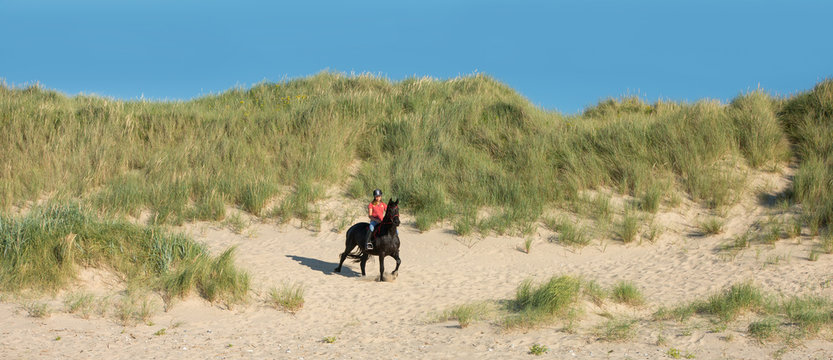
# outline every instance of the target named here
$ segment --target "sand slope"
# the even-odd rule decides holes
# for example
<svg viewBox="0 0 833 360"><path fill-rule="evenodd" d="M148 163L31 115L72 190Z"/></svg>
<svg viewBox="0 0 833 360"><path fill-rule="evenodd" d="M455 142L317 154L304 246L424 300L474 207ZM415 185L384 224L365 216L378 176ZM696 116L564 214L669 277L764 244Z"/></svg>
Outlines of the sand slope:
<svg viewBox="0 0 833 360"><path fill-rule="evenodd" d="M332 224L324 224L319 233L291 224L257 223L238 235L215 224L197 223L182 228L217 253L232 245L237 246L237 264L251 272L254 291L250 304L229 310L194 297L176 303L170 311L157 313L148 324L125 327L110 317L85 319L62 311L61 294L50 302L55 312L47 319L28 318L19 301L8 298L0 306L0 358L7 359L182 359L271 359L364 359L387 358L416 359L478 359L533 358L528 349L534 343L544 344L551 350L540 358L574 359L645 359L668 358L667 351L672 347L701 359L762 359L780 355L785 359L833 359L833 344L828 333L787 348L780 342L761 344L745 336L748 316L721 330L701 318L684 324L640 321L635 338L623 343L597 341L594 331L604 312L646 319L658 308L700 298L738 282L749 280L768 291L787 295L800 294L833 295L832 255L822 255L815 263L806 259L813 243L806 233L798 239L781 240L774 246L755 245L732 258L715 252L716 247L774 212L751 195L728 212L727 232L711 237L698 236L694 225L707 211L687 204L671 212L656 215L666 230L655 243L624 244L614 239L594 240L593 244L577 251L546 241L552 234L541 226L529 254L517 250L523 238L503 236L458 238L446 226L421 234L406 219L400 230L402 266L397 279L381 283L373 281L378 275L378 260L368 262L368 277L360 277L358 264L348 263L341 274L332 273L344 244L344 234L330 231ZM587 304L584 316L574 332L563 332L564 323L531 330L506 331L494 324L481 321L461 330L456 322L434 322L436 315L449 307L474 301L510 299L519 283L528 277L540 281L559 274L579 275L608 287L620 280L633 281L643 292L648 303L638 309L608 303L603 309ZM306 285L305 308L293 315L266 306L267 289L287 280L301 282ZM118 284L105 273L92 271L84 274L86 286L101 292L118 291ZM775 190L785 185L783 176L770 175ZM323 343L323 337L336 337L335 343ZM666 344L656 345L659 335L666 339ZM387 258L388 272L395 262ZM165 327L165 335L153 334Z"/></svg>

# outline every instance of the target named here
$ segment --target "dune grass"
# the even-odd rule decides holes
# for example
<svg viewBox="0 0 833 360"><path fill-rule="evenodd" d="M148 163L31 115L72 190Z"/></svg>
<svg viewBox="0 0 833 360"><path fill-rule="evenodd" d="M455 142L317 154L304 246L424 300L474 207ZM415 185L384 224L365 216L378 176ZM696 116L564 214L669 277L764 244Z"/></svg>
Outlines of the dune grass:
<svg viewBox="0 0 833 360"><path fill-rule="evenodd" d="M819 83L811 90L787 99L778 114L781 124L791 140L794 152L799 159L799 166L795 173L792 193L794 202L802 204L807 223L816 228L827 227L833 222L833 185L833 150L833 116L833 79L828 79Z"/></svg>
<svg viewBox="0 0 833 360"><path fill-rule="evenodd" d="M595 329L595 336L600 340L610 342L619 342L632 339L636 333L635 325L637 324L638 320L629 318L614 318L606 321Z"/></svg>
<svg viewBox="0 0 833 360"><path fill-rule="evenodd" d="M455 306L445 311L437 317L437 321L443 321L456 320L461 328L466 328L473 322L483 320L490 316L494 310L492 305L487 302L475 302L477 303L472 303Z"/></svg>
<svg viewBox="0 0 833 360"><path fill-rule="evenodd" d="M621 281L615 285L611 292L612 299L617 302L633 306L638 306L644 304L644 297L639 289L635 285L630 282L625 281Z"/></svg>
<svg viewBox="0 0 833 360"><path fill-rule="evenodd" d="M566 218L549 218L545 220L545 225L552 230L558 233L553 239L555 241L565 246L576 247L583 247L590 244L591 240L585 228L581 225L575 223Z"/></svg>
<svg viewBox="0 0 833 360"><path fill-rule="evenodd" d="M725 220L717 217L712 216L706 218L702 220L698 223L698 227L704 236L714 235L722 233L725 225Z"/></svg>
<svg viewBox="0 0 833 360"><path fill-rule="evenodd" d="M638 197L643 210L655 213L667 189L681 189L692 199L710 207L731 205L744 184L743 166L756 168L784 161L790 154L782 124L789 123L790 138L803 143L825 141L804 128L825 122L801 120L810 101L803 95L782 103L759 91L740 95L727 105L711 101L648 104L637 98L608 99L586 109L581 115L568 116L539 109L512 89L483 74L449 79L411 78L396 82L369 75L349 76L327 72L280 83L263 83L183 102L122 101L90 96L69 97L36 86L17 89L0 84L0 152L7 155L0 174L0 210L51 194L78 198L111 215L135 215L147 208L154 224L176 224L197 219L219 221L225 217L224 205L234 205L256 216L315 218L314 202L326 186L347 183L348 193L363 200L374 187L399 197L422 231L441 221L458 219L480 208L502 209L496 217L472 228L485 232L522 231L537 220L545 206L569 203L582 191L605 187ZM797 177L797 196L807 202L830 171L824 147L801 145L803 164ZM812 213L825 214L823 201L815 201L808 207ZM274 209L263 209L271 198L284 198Z"/></svg>
<svg viewBox="0 0 833 360"><path fill-rule="evenodd" d="M815 336L825 329L833 329L833 301L821 296L807 295L778 297L765 293L750 283L736 284L725 290L711 295L705 300L696 300L670 309L661 307L653 316L658 320L669 320L684 321L697 314L714 317L721 323L725 324L735 320L742 314L751 313L753 318L747 329L748 334L760 341L766 341L776 339L794 340Z"/></svg>
<svg viewBox="0 0 833 360"><path fill-rule="evenodd" d="M249 290L249 275L233 266L233 249L228 250L218 257L211 256L204 247L184 235L169 233L157 227L137 225L119 220L102 220L78 203L51 203L34 208L24 216L14 217L0 216L0 289L6 291L35 290L53 292L66 286L76 277L78 268L82 266L107 268L123 276L129 286L140 286L155 290L166 299L184 296L196 289L207 301L242 302Z"/></svg>
<svg viewBox="0 0 833 360"><path fill-rule="evenodd" d="M767 317L760 320L757 320L750 323L746 331L753 337L758 340L762 342L768 340L772 338L776 335L778 331L779 323L778 319L771 317Z"/></svg>
<svg viewBox="0 0 833 360"><path fill-rule="evenodd" d="M149 294L143 291L134 291L128 290L126 295L120 298L115 305L115 315L122 325L127 326L139 323L148 323L152 317L158 310L159 304L154 301L150 298Z"/></svg>
<svg viewBox="0 0 833 360"><path fill-rule="evenodd" d="M641 225L639 215L634 213L634 211L630 210L626 210L619 225L618 234L621 240L625 243L630 243L634 241L637 237L640 225Z"/></svg>
<svg viewBox="0 0 833 360"><path fill-rule="evenodd" d="M510 301L509 306L511 312L502 322L504 327L509 328L521 327L526 328L533 327L554 321L559 318L567 318L574 317L577 310L575 306L581 295L581 280L568 276L554 276L547 281L536 286L529 280L522 282L517 289L515 299Z"/></svg>
<svg viewBox="0 0 833 360"><path fill-rule="evenodd" d="M766 299L760 289L750 283L736 284L725 290L709 296L707 300L697 301L681 305L671 309L661 308L655 313L655 317L659 319L673 319L679 321L684 321L696 314L711 315L717 317L720 321L727 322L733 320L742 313L748 311L765 311Z"/></svg>
<svg viewBox="0 0 833 360"><path fill-rule="evenodd" d="M291 313L295 313L303 308L305 300L304 301L305 286L301 283L284 282L280 287L274 287L269 290L269 304L280 310L281 310Z"/></svg>
<svg viewBox="0 0 833 360"><path fill-rule="evenodd" d="M47 318L51 316L52 310L48 304L44 302L34 301L29 301L24 303L22 307L27 313L29 317L40 318Z"/></svg>
<svg viewBox="0 0 833 360"><path fill-rule="evenodd" d="M79 291L79 292L68 293L64 300L65 309L69 313L74 314L78 314L85 319L90 317L90 315L94 312L95 306L96 298L93 294Z"/></svg>

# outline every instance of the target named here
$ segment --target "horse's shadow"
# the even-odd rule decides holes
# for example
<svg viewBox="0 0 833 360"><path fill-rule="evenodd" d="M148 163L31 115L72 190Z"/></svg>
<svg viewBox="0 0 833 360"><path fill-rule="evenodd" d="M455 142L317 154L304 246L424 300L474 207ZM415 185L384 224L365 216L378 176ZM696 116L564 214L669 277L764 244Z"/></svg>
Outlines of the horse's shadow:
<svg viewBox="0 0 833 360"><path fill-rule="evenodd" d="M299 262L300 264L308 267L313 270L319 271L327 275L331 275L335 273L334 270L338 264L336 263L332 263L316 259L293 255L285 255L295 261ZM347 276L359 276L359 273L352 270L346 267L342 267L342 270L340 274Z"/></svg>

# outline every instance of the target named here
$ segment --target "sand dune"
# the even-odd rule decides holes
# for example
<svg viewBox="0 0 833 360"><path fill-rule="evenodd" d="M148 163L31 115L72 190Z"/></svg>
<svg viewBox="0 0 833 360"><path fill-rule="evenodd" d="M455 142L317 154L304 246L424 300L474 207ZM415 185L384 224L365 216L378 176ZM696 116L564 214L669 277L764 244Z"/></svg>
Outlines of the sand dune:
<svg viewBox="0 0 833 360"><path fill-rule="evenodd" d="M665 359L671 347L701 359L764 359L778 355L785 359L833 359L833 346L827 333L788 348L781 341L761 344L746 336L747 317L731 323L725 330L715 332L707 320L693 320L685 324L640 321L635 338L625 342L598 341L593 330L608 312L645 319L658 308L705 297L732 284L748 280L773 293L831 295L833 256L823 255L814 262L806 260L813 241L806 233L798 239L781 240L774 246L755 245L732 258L716 253L715 248L772 213L751 194L729 211L725 233L713 236L695 236L695 224L707 211L689 204L655 217L666 229L656 242L626 244L610 239L595 239L591 245L577 251L546 241L552 234L542 226L535 235L530 254L517 250L523 238L504 236L458 238L446 226L420 234L406 218L400 230L402 265L398 279L378 283L378 261L368 262L368 277L360 277L358 263L348 263L341 274L333 272L344 243L344 234L330 231L332 224L323 224L320 233L292 224L256 223L238 235L216 224L196 223L182 228L217 253L233 245L238 247L237 263L251 273L255 290L249 304L228 310L195 297L176 303L170 311L157 313L148 324L124 327L108 316L85 319L62 311L60 293L49 304L56 311L46 319L28 318L19 301L9 298L0 305L0 358L7 359L138 359L274 358L287 359L372 359L376 358L435 359L475 358L479 359L530 358L529 347L535 343L546 345L551 350L541 358L574 359ZM473 301L511 299L519 282L529 278L541 281L559 273L581 276L609 287L621 280L631 281L644 292L647 303L638 308L606 303L603 309L588 303L576 331L564 332L562 323L531 330L505 330L488 322L478 322L462 330L455 321L434 322L435 316L450 307ZM268 288L288 280L306 285L305 307L294 316L265 305ZM104 271L87 270L78 285L99 293L119 291L118 279ZM782 175L767 175L775 190L786 185ZM659 335L666 339L666 344L656 345ZM333 344L322 341L324 337L335 337ZM165 327L164 335L153 335ZM388 270L394 261L388 258Z"/></svg>

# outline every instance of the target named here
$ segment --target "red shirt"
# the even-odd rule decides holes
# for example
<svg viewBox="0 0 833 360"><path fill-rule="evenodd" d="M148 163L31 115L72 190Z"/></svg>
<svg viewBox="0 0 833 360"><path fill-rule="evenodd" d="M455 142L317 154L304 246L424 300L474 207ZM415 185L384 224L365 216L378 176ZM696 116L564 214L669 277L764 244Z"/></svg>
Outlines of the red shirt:
<svg viewBox="0 0 833 360"><path fill-rule="evenodd" d="M380 201L377 205L373 205L372 203L368 204L368 208L371 215L370 216L376 219L380 222L381 222L385 214L387 206L385 203Z"/></svg>

